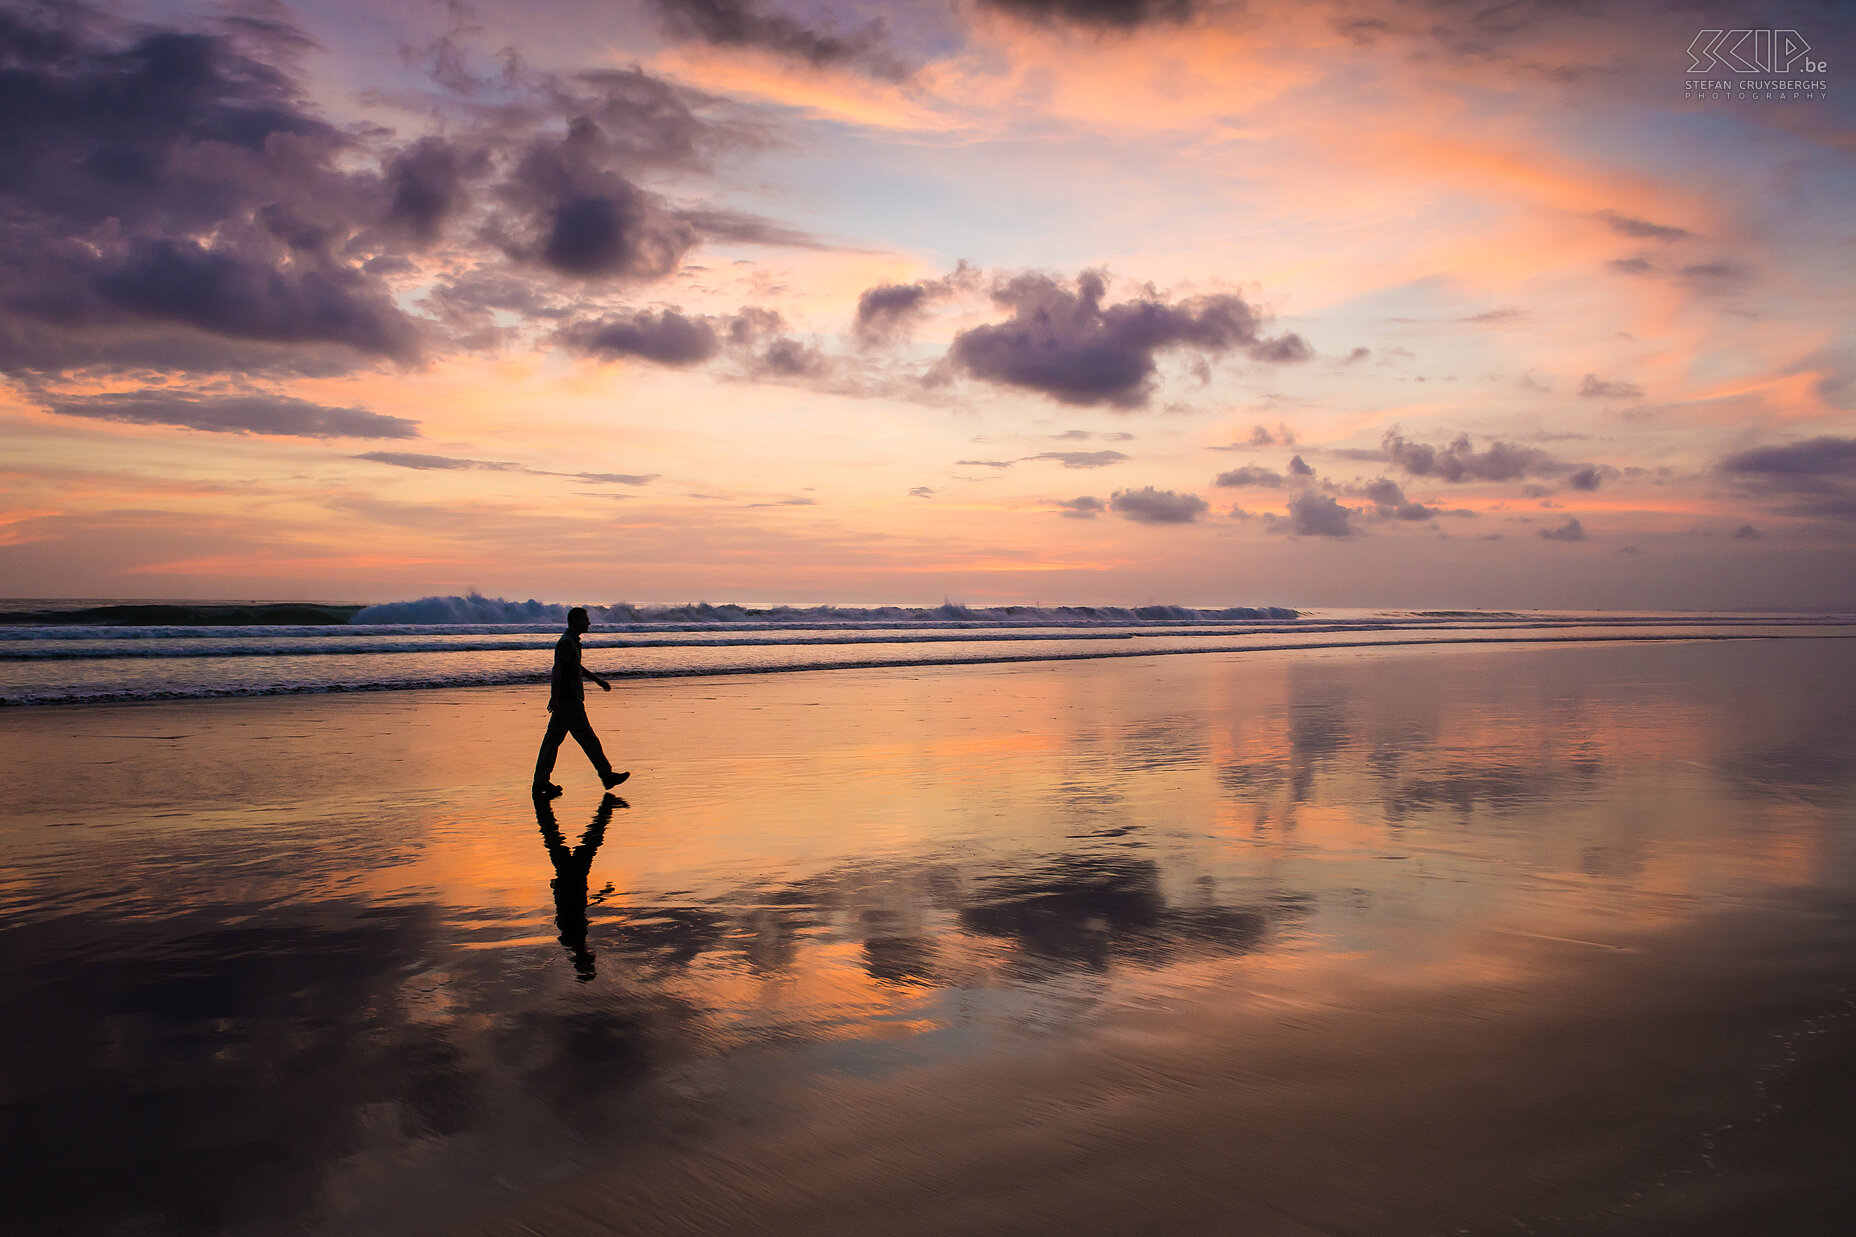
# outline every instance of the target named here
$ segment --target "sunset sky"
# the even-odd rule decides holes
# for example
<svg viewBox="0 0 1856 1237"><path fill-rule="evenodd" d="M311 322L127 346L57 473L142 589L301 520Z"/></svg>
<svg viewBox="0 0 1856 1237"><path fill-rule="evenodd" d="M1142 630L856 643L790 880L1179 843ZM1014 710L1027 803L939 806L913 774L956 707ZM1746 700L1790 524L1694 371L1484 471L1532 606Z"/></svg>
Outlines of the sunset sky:
<svg viewBox="0 0 1856 1237"><path fill-rule="evenodd" d="M599 0L43 5L4 2L0 38L0 596L360 600L466 592L557 601L1564 607L1856 607L1856 21L1842 5L1412 0L919 0ZM1827 82L1822 98L1686 97L1698 33L1792 29L1810 48L1788 72L1745 74L1719 62L1707 80Z"/></svg>

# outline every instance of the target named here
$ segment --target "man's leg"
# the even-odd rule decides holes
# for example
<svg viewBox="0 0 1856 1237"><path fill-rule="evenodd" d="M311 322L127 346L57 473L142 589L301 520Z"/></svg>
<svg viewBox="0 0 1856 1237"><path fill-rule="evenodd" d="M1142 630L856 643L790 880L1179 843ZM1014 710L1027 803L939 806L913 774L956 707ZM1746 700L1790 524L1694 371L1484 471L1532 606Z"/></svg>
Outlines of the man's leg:
<svg viewBox="0 0 1856 1237"><path fill-rule="evenodd" d="M571 721L561 710L552 713L538 754L533 783L536 789L544 788L549 784L559 748L570 729Z"/></svg>
<svg viewBox="0 0 1856 1237"><path fill-rule="evenodd" d="M609 778L613 772L612 767L604 753L599 739L583 709L568 720L569 731L580 745L603 780Z"/></svg>

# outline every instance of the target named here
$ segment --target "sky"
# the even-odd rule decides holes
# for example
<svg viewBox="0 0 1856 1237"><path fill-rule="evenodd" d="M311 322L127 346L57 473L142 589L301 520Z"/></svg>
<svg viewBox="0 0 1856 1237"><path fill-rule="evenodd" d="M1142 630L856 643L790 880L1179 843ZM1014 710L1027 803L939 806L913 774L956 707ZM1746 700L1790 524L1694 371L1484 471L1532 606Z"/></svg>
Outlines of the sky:
<svg viewBox="0 0 1856 1237"><path fill-rule="evenodd" d="M1600 0L918 0L591 0L47 4L0 1L0 596L380 601L461 592L584 603L1131 604L1546 608L1856 608L1856 14L1836 3L1623 3Z"/></svg>

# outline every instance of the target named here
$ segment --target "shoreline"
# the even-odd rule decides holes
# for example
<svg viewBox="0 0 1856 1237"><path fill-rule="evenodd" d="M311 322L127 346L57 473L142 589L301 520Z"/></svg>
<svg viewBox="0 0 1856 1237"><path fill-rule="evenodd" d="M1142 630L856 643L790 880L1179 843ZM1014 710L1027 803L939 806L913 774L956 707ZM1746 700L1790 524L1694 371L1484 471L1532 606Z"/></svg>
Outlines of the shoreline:
<svg viewBox="0 0 1856 1237"><path fill-rule="evenodd" d="M1566 634L1431 635L1374 639L1289 641L1217 647L1165 649L1141 648L1049 653L980 654L887 661L850 658L792 665L601 670L606 678L633 682L871 669L906 669L911 667L1028 664L1137 658L1451 646L1531 646L1856 639L1856 630L1821 632L1729 632ZM77 705L126 705L284 696L331 695L512 686L539 681L533 671L382 683L290 685L248 689L73 695L44 700L0 695L0 710L44 709ZM623 651L624 645L604 646L613 651Z"/></svg>

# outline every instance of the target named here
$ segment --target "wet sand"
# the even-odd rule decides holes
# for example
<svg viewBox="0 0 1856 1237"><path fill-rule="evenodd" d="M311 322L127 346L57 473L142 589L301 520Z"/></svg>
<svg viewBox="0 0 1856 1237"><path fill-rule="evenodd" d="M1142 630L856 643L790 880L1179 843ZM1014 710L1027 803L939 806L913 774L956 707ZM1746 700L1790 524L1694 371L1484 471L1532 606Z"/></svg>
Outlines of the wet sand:
<svg viewBox="0 0 1856 1237"><path fill-rule="evenodd" d="M639 682L590 701L595 724L630 782L608 803L572 743L562 750L563 798L540 816L525 795L545 687L23 710L0 714L0 977L0 1092L22 1232L1842 1233L1856 1165L1856 716L1856 655L1835 642L1588 647L1354 650Z"/></svg>

